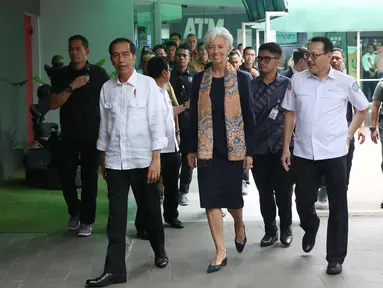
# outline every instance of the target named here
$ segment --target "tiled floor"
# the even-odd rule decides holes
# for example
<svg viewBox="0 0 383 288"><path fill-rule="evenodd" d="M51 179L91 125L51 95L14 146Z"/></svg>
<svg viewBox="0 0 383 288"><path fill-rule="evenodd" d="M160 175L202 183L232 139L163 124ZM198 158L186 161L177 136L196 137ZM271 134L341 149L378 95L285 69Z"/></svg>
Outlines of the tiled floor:
<svg viewBox="0 0 383 288"><path fill-rule="evenodd" d="M197 288L211 287L250 288L284 287L313 288L327 287L340 288L346 287L361 288L383 287L383 239L382 218L355 218L350 220L349 251L342 274L337 276L329 276L325 274L326 263L325 252L326 220L322 220L316 246L310 254L304 255L301 249L301 239L303 232L295 223L293 231L295 238L291 248L284 248L278 243L272 247L260 249L259 242L264 233L260 222L246 222L249 244L241 256L235 250L233 240L233 227L231 221L225 224L225 240L228 251L228 266L218 273L206 274L206 269L214 254L214 250L207 223L188 223L183 231L166 228L167 250L170 261L169 266L161 271L153 266L153 257L149 244L145 241L127 238L127 247L128 283L117 287ZM35 235L0 234L0 288L44 288L83 287L86 278L97 276L102 272L106 248L106 235L94 235L83 240L64 233L50 236L41 234Z"/></svg>

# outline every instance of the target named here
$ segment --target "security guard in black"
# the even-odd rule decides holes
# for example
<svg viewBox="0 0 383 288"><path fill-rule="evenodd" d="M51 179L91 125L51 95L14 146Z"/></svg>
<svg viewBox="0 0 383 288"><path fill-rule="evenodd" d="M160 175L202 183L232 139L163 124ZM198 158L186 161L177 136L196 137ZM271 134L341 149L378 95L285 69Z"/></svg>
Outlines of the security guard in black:
<svg viewBox="0 0 383 288"><path fill-rule="evenodd" d="M71 63L63 68L51 81L52 85L51 108L55 109L60 108L61 139L59 172L60 176L60 181L70 217L68 225L69 230L77 230L78 236L89 236L91 232L91 224L95 222L98 175L98 170L100 163L100 154L96 145L99 131L100 119L99 101L101 88L105 82L109 80L109 76L103 68L91 64L86 60L89 53L88 42L83 36L77 35L69 38L69 54ZM81 168L81 182L82 192L80 201L78 197L75 181L77 171L79 164Z"/></svg>
<svg viewBox="0 0 383 288"><path fill-rule="evenodd" d="M182 45L176 49L176 55L175 59L176 63L171 74L170 82L174 90L179 104L184 106L186 109L186 103L190 100L193 78L197 73L196 71L188 67L190 59L190 53L186 45ZM183 196L180 200L180 205L188 205L188 198L184 195L188 194L191 181L192 181L192 169L189 167L185 150L185 143L187 140L187 131L189 120L189 111L187 110L179 115L180 137L181 137L180 150L182 157L182 166L180 176L180 192Z"/></svg>

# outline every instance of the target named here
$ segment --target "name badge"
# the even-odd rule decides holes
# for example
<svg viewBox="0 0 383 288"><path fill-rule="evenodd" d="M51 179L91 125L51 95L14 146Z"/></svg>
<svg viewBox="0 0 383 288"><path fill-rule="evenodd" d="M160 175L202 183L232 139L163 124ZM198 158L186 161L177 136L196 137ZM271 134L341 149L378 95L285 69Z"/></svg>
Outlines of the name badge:
<svg viewBox="0 0 383 288"><path fill-rule="evenodd" d="M269 119L270 118L274 120L277 118L279 111L275 106L271 111L269 115Z"/></svg>

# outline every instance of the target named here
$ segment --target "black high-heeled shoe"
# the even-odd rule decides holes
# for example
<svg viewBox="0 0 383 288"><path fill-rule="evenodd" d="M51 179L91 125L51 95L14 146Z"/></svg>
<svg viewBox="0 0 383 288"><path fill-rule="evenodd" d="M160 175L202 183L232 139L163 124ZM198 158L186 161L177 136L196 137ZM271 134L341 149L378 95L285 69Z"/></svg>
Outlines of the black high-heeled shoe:
<svg viewBox="0 0 383 288"><path fill-rule="evenodd" d="M244 233L245 237L244 241L243 241L239 243L234 239L235 244L237 252L240 253L242 253L247 243L247 238L246 233L245 226L243 226L244 228Z"/></svg>
<svg viewBox="0 0 383 288"><path fill-rule="evenodd" d="M221 267L223 267L227 265L227 254L225 258L221 263L222 264L218 264L214 265L210 264L207 269L207 273L212 273L217 272L221 270Z"/></svg>

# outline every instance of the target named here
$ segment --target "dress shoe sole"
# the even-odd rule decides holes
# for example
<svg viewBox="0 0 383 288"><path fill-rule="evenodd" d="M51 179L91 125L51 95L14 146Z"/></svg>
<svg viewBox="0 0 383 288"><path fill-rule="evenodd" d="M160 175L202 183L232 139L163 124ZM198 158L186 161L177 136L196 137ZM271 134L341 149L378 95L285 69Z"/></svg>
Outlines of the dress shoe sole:
<svg viewBox="0 0 383 288"><path fill-rule="evenodd" d="M331 267L332 268L327 267L326 273L330 275L337 275L341 273L342 273L342 265L340 265L338 264L337 266L333 268Z"/></svg>
<svg viewBox="0 0 383 288"><path fill-rule="evenodd" d="M172 228L177 229L183 229L184 227L185 226L175 225L165 221L166 224Z"/></svg>
<svg viewBox="0 0 383 288"><path fill-rule="evenodd" d="M116 279L116 280L108 282L109 283L95 284L85 284L85 287L105 287L110 285L126 283L127 281L127 279Z"/></svg>
<svg viewBox="0 0 383 288"><path fill-rule="evenodd" d="M329 275L337 275L342 273L342 269L338 270L333 270L327 269L326 273Z"/></svg>

